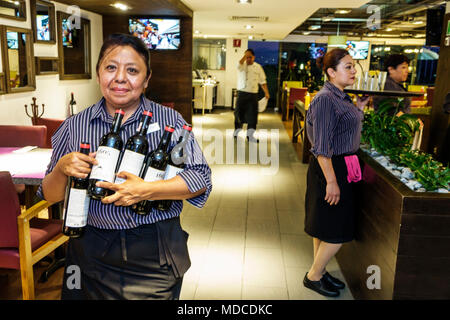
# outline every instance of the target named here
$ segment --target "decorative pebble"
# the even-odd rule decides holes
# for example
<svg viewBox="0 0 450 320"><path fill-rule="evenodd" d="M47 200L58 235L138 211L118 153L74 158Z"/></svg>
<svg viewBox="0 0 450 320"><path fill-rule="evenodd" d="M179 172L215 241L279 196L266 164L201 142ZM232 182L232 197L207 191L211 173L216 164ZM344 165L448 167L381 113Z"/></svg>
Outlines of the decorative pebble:
<svg viewBox="0 0 450 320"><path fill-rule="evenodd" d="M439 188L437 191L437 192L442 193L449 193L449 191L448 190L443 188Z"/></svg>
<svg viewBox="0 0 450 320"><path fill-rule="evenodd" d="M426 189L424 188L420 188L415 191L419 192L426 192Z"/></svg>

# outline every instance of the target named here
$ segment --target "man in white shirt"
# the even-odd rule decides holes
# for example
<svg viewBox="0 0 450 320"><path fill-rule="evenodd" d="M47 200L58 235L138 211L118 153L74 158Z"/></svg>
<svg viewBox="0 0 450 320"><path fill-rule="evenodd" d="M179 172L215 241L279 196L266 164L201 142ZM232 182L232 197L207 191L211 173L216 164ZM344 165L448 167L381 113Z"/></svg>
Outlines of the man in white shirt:
<svg viewBox="0 0 450 320"><path fill-rule="evenodd" d="M238 92L235 113L235 130L233 136L236 138L241 129L244 122L248 122L247 131L247 139L252 142L258 142L260 141L253 136L256 129L258 112L258 94L259 84L263 89L268 100L270 97L266 82L266 77L263 69L260 64L254 62L255 58L254 50L248 48L239 62L238 67L238 81L237 88Z"/></svg>

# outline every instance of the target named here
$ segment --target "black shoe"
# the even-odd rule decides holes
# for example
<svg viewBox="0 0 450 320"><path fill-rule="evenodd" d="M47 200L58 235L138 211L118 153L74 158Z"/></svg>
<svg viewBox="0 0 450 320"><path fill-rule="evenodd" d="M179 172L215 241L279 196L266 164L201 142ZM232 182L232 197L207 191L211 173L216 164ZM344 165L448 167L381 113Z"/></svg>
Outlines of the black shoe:
<svg viewBox="0 0 450 320"><path fill-rule="evenodd" d="M319 281L313 281L308 279L307 276L308 273L306 273L303 282L304 286L324 296L333 297L338 297L340 293L339 292L338 290L332 287L325 281L323 276Z"/></svg>
<svg viewBox="0 0 450 320"><path fill-rule="evenodd" d="M340 280L332 276L327 272L323 275L322 279L327 282L333 287L337 289L341 290L345 288L345 284Z"/></svg>

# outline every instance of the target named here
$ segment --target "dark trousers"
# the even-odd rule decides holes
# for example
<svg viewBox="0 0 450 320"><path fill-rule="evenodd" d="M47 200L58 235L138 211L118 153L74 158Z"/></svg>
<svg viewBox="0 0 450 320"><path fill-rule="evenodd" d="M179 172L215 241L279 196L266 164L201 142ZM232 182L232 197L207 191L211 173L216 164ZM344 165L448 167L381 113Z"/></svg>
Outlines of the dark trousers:
<svg viewBox="0 0 450 320"><path fill-rule="evenodd" d="M238 91L237 99L236 104L236 108L234 112L235 120L235 129L242 128L243 123L248 123L247 129L256 129L258 113L258 93L251 93L240 91Z"/></svg>
<svg viewBox="0 0 450 320"><path fill-rule="evenodd" d="M103 300L134 299L144 300L151 299L178 300L180 294L183 276L176 277L172 267L169 262L161 266L161 245L156 224L149 224L126 230L105 230L87 226L85 234L81 238L69 240L63 284L62 295L62 300L76 300L99 299Z"/></svg>

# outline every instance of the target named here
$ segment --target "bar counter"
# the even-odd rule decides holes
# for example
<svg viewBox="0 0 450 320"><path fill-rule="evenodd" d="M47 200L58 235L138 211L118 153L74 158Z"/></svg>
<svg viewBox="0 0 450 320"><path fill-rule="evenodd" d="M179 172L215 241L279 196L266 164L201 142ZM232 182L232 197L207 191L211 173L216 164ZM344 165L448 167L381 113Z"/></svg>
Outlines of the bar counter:
<svg viewBox="0 0 450 320"><path fill-rule="evenodd" d="M342 272L355 299L450 299L450 195L431 192L415 192L410 189L361 149L359 154L363 171L363 179L358 197L360 209L357 218L355 240L344 244L336 256ZM379 266L382 287L369 289L367 283L372 283L374 273L369 266Z"/></svg>

